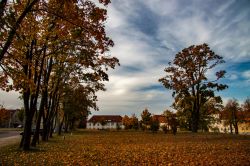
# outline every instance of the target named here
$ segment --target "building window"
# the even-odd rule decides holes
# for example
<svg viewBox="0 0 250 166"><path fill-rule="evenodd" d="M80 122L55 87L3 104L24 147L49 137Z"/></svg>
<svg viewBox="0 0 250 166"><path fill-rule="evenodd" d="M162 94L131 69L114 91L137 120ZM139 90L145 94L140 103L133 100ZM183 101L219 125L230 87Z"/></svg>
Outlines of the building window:
<svg viewBox="0 0 250 166"><path fill-rule="evenodd" d="M113 124L115 123L111 122L111 126L115 125Z"/></svg>

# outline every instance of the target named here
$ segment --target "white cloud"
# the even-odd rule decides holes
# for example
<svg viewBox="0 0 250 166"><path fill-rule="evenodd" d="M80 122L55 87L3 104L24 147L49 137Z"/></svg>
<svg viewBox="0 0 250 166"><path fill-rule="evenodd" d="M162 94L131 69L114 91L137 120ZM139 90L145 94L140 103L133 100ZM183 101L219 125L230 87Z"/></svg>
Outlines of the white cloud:
<svg viewBox="0 0 250 166"><path fill-rule="evenodd" d="M244 72L243 71L242 76L246 79L247 79L248 82L250 82L250 70L248 70Z"/></svg>

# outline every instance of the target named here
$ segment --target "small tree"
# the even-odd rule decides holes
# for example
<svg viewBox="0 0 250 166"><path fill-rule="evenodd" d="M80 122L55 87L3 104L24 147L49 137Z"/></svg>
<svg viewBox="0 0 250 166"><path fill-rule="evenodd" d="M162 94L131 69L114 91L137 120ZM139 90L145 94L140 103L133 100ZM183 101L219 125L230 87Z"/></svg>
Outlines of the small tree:
<svg viewBox="0 0 250 166"><path fill-rule="evenodd" d="M138 130L139 126L139 122L137 116L136 118L135 114L132 114L131 118L130 119L132 127L132 129Z"/></svg>
<svg viewBox="0 0 250 166"><path fill-rule="evenodd" d="M166 118L168 129L168 131L170 127L171 129L173 134L175 135L177 131L177 127L178 123L176 116L176 114L168 110L165 110L167 111L163 111L165 112L163 113Z"/></svg>
<svg viewBox="0 0 250 166"><path fill-rule="evenodd" d="M139 123L138 118L134 115L136 114L132 114L132 115L133 116L129 117L126 115L124 116L122 120L123 124L125 127L125 129L136 129L136 131L139 127Z"/></svg>
<svg viewBox="0 0 250 166"><path fill-rule="evenodd" d="M141 120L142 118L141 123L142 130L148 129L150 125L152 116L151 115L151 114L146 107L141 114Z"/></svg>
<svg viewBox="0 0 250 166"><path fill-rule="evenodd" d="M103 120L102 118L100 122L102 126L102 129L104 129L104 127L107 123L107 122L103 117Z"/></svg>
<svg viewBox="0 0 250 166"><path fill-rule="evenodd" d="M225 121L226 124L229 124L230 128L230 132L232 133L234 127L235 133L236 134L238 134L238 123L243 120L243 115L241 110L241 106L240 108L238 101L235 99L230 99L227 103L222 113L222 117Z"/></svg>
<svg viewBox="0 0 250 166"><path fill-rule="evenodd" d="M122 119L122 122L126 130L131 128L130 119L126 114Z"/></svg>
<svg viewBox="0 0 250 166"><path fill-rule="evenodd" d="M157 132L159 129L160 124L158 119L154 116L151 118L150 126L150 130L153 132Z"/></svg>

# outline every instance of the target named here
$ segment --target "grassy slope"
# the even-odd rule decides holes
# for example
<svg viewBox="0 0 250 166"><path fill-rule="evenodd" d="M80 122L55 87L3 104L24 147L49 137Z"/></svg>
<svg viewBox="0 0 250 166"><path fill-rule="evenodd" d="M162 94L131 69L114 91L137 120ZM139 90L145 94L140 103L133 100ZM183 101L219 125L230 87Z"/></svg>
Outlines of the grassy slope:
<svg viewBox="0 0 250 166"><path fill-rule="evenodd" d="M0 149L0 161L6 164L27 165L88 165L144 165L204 165L215 164L224 165L246 165L250 163L250 136L240 136L217 134L202 134L180 133L175 136L161 133L154 134L146 132L119 132L97 131L94 132L86 131L72 133L74 135L66 135L65 141L62 137L55 137L48 142L40 144L37 148L30 152L23 152L18 150L16 145L10 146Z"/></svg>

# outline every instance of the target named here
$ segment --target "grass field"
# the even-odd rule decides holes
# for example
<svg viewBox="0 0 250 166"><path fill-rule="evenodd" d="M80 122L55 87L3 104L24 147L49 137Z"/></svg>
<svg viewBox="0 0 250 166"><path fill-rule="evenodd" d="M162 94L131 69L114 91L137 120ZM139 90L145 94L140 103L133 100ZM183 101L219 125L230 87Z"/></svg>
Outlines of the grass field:
<svg viewBox="0 0 250 166"><path fill-rule="evenodd" d="M168 134L159 133L155 134L148 132L102 131L79 131L65 136L65 141L62 136L57 136L49 140L49 142L40 144L37 148L29 152L23 152L17 149L17 145L13 145L5 147L0 150L0 163L3 165L250 165L250 136L240 136L220 134L206 134L202 133L198 134L184 133L179 133L175 136Z"/></svg>

